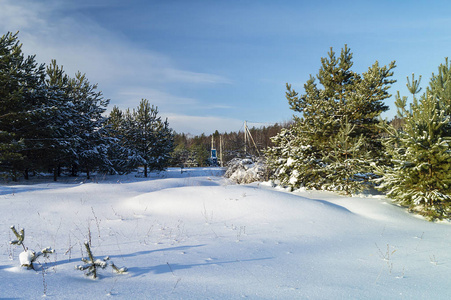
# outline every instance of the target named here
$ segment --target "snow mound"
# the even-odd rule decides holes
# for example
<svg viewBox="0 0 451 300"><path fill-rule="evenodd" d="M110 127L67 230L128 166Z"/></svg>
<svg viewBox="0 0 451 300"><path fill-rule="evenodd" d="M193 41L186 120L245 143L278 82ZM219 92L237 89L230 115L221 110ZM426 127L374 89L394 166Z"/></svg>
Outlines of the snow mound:
<svg viewBox="0 0 451 300"><path fill-rule="evenodd" d="M40 299L44 292L53 299L101 299L111 295L119 299L241 299L447 299L450 267L451 225L427 222L413 216L383 197L346 197L323 191L302 191L290 192L267 183L229 184L230 180L220 177L222 169L187 169L173 168L144 179L131 174L122 177L110 176L85 184L45 183L30 184L19 193L20 185L1 185L0 214L3 224L13 224L27 229L26 244L34 249L43 244L51 245L58 255L37 258L35 271L20 267L21 247L6 244L12 237L7 227L0 231L0 239L4 244L0 249L0 280L3 284L0 298ZM107 256L128 270L127 274L119 275L108 269L99 271L99 280L93 281L74 269L87 254L81 244L90 239L92 254L97 258ZM256 165L253 161L245 165L248 171Z"/></svg>

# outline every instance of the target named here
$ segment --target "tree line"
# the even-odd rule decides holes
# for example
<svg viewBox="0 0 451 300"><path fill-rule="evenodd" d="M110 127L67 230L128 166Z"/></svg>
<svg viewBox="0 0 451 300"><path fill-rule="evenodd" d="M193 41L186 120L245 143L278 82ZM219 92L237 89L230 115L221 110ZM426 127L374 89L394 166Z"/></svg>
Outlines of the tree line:
<svg viewBox="0 0 451 300"><path fill-rule="evenodd" d="M22 175L27 180L30 172L53 172L55 181L63 170L75 176L80 171L86 172L88 179L92 171L99 171L117 174L129 172L139 166L144 166L144 177L148 170L162 169L169 164L169 153L172 149L173 133L168 124L159 117L157 108L152 105L144 98L137 109L121 111L116 107L112 110L110 117L103 116L110 101L104 98L97 85L90 83L85 74L77 72L74 77L69 77L54 59L48 66L36 63L35 56L24 56L17 34L7 33L0 38L0 173L16 180Z"/></svg>
<svg viewBox="0 0 451 300"><path fill-rule="evenodd" d="M273 138L274 145L266 151L269 166L274 172L274 176L281 184L295 189L301 188L329 190L352 194L367 189L377 188L399 203L432 219L451 217L451 121L451 69L448 59L438 67L438 74L432 74L429 84L424 93L417 97L421 89L419 85L421 79L407 78L407 87L412 95L411 104L407 106L408 98L397 93L395 103L399 114L390 122L384 120L379 116L389 108L382 101L392 96L387 91L396 80L392 79L395 62L383 67L377 61L364 72L360 74L352 70L352 53L346 45L337 56L332 47L327 57L321 59L321 66L317 75L311 77L304 85L304 93L300 94L288 83L286 96L291 109L298 113L291 127L283 130Z"/></svg>
<svg viewBox="0 0 451 300"><path fill-rule="evenodd" d="M245 148L246 140L244 130L242 130L220 133L217 129L213 134L207 135L203 134L195 136L183 133L175 133L174 138L174 150L171 155L171 166L177 167L182 166L202 167L211 165L213 163L210 161L212 144L218 152L222 149L222 153L223 165L226 166L228 162L237 157L256 156L262 155L266 148L273 146L273 142L271 138L280 132L284 128L288 128L292 122L283 122L270 125L249 128L249 132L255 144L248 141ZM220 145L222 140L222 148Z"/></svg>

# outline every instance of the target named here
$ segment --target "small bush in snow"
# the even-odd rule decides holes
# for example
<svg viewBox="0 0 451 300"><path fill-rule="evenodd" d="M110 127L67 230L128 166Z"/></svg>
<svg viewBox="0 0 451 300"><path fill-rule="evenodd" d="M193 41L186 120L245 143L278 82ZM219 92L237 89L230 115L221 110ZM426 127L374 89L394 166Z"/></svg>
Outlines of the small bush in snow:
<svg viewBox="0 0 451 300"><path fill-rule="evenodd" d="M227 166L227 170L224 176L239 184L244 183L249 183L259 181L267 181L270 175L264 158L234 158L229 162Z"/></svg>
<svg viewBox="0 0 451 300"><path fill-rule="evenodd" d="M36 253L35 251L29 250L28 249L23 243L25 235L23 227L18 233L14 226L11 226L11 230L12 230L17 239L17 240L10 241L10 244L15 245L22 245L22 246L24 250L23 252L19 254L19 260L21 264L21 267L27 267L27 269L33 269L34 271L34 266L33 264L36 260L38 257L43 256L47 259L49 254L54 253L54 250L49 247L45 248L40 251Z"/></svg>
<svg viewBox="0 0 451 300"><path fill-rule="evenodd" d="M109 257L108 256L103 259L104 260L99 259L95 259L93 255L88 242L84 243L89 259L82 258L82 261L86 264L84 265L78 265L77 264L76 269L84 271L86 276L92 276L94 280L95 279L97 278L98 268L105 269L108 265L112 265L111 266L116 273L121 274L125 273L127 272L127 268L123 267L122 268L118 268L113 262L109 261Z"/></svg>

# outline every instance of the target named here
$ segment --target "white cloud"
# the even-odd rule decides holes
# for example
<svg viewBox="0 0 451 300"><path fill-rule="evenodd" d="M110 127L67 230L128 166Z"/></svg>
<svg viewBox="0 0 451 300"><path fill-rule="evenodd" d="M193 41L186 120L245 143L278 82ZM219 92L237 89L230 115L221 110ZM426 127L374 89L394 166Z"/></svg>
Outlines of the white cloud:
<svg viewBox="0 0 451 300"><path fill-rule="evenodd" d="M121 103L128 105L125 107L120 107L120 109L131 108L137 107L140 100L145 99L149 100L151 104L157 106L161 109L170 111L175 106L180 109L186 107L196 107L200 105L199 101L193 98L176 96L166 92L160 90L138 86L134 87L128 87L122 88L117 91Z"/></svg>
<svg viewBox="0 0 451 300"><path fill-rule="evenodd" d="M63 65L67 75L72 76L78 71L85 73L90 81L98 84L105 97L111 99L110 106L117 105L121 109L137 107L141 99L145 98L169 114L174 128L179 132L191 132L196 133L208 131L211 126L219 130L231 127L222 125L236 121L210 117L191 117L179 115L182 113L192 113L197 109L205 109L198 99L173 95L173 86L187 86L191 89L214 84L231 84L230 79L217 75L180 69L170 56L148 49L137 46L126 36L112 32L95 21L80 13L78 9L86 9L87 3L68 2L64 4L55 0L32 1L1 0L0 17L0 32L19 32L19 39L23 45L23 52L28 55L36 54L36 62L49 64L52 59L56 59L58 64Z"/></svg>
<svg viewBox="0 0 451 300"><path fill-rule="evenodd" d="M228 79L218 75L179 69L174 61L168 56L148 49L140 48L131 42L127 37L110 31L79 13L67 14L62 13L70 9L76 10L75 3L71 3L66 7L57 1L23 1L3 0L2 6L0 10L0 30L5 33L8 31L15 32L19 30L19 39L23 44L23 49L26 54L36 54L38 63L49 63L51 59L56 59L59 64L64 66L68 74L72 75L79 70L87 75L92 82L99 82L101 89L110 85L138 83L144 86L168 84L218 84L231 83ZM80 4L81 8L87 4Z"/></svg>
<svg viewBox="0 0 451 300"><path fill-rule="evenodd" d="M37 7L31 2L26 4L26 8L19 5L13 1L4 0L1 4L0 15L0 27L4 31L10 31L15 33L19 28L26 29L37 29L44 25L44 21L39 18L39 11Z"/></svg>
<svg viewBox="0 0 451 300"><path fill-rule="evenodd" d="M147 99L154 105L167 109L172 108L177 111L196 110L196 111L203 110L207 111L216 110L232 109L236 107L222 104L206 104L201 102L195 98L174 95L174 94L156 89L139 86L131 86L129 87L121 88L116 93L121 101L121 103L130 103L129 107L137 106L134 104L142 99ZM174 109L175 105L178 109Z"/></svg>
<svg viewBox="0 0 451 300"><path fill-rule="evenodd" d="M174 129L177 132L181 132L188 133L196 135L200 135L202 133L209 134L213 133L217 130L221 133L225 132L236 131L240 130L243 124L243 120L239 120L237 119L220 117L210 116L192 116L177 114L172 114L170 113L166 114L162 112L162 116L166 118L167 116L170 127Z"/></svg>
<svg viewBox="0 0 451 300"><path fill-rule="evenodd" d="M180 70L168 68L163 70L162 74L167 81L170 81L202 84L209 83L215 84L220 83L224 83L228 84L232 83L232 81L224 77L212 74L204 73L200 73Z"/></svg>

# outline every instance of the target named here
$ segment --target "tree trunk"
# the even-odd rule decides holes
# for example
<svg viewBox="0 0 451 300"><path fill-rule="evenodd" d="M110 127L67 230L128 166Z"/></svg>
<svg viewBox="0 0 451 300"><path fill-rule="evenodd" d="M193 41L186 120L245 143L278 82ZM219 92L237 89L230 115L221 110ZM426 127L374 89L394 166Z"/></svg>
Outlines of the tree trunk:
<svg viewBox="0 0 451 300"><path fill-rule="evenodd" d="M144 177L148 178L147 177L147 165L144 165Z"/></svg>
<svg viewBox="0 0 451 300"><path fill-rule="evenodd" d="M13 182L18 182L18 177L17 173L15 169L13 169L11 173L11 177Z"/></svg>
<svg viewBox="0 0 451 300"><path fill-rule="evenodd" d="M71 170L71 176L75 177L76 175L77 177L77 168L76 164L73 164Z"/></svg>
<svg viewBox="0 0 451 300"><path fill-rule="evenodd" d="M54 167L53 172L53 179L56 183L57 180L58 174L58 167Z"/></svg>

